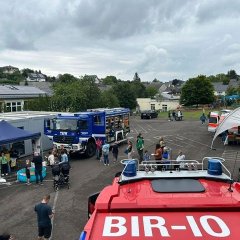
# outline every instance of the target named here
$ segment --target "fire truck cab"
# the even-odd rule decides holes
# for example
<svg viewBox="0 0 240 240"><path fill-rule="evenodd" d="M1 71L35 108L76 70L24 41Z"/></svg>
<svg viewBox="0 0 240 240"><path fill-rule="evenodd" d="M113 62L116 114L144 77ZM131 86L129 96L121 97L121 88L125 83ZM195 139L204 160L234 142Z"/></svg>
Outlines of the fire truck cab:
<svg viewBox="0 0 240 240"><path fill-rule="evenodd" d="M100 193L89 196L89 220L85 226L79 240L94 240L98 239L105 240L115 240L119 239L130 240L157 240L161 239L182 240L191 239L206 240L217 240L221 239L232 240L239 240L240 198L240 183L233 182L231 174L223 164L225 160L221 158L205 157L202 161L192 160L184 160L184 168L180 170L179 165L174 159L169 164L157 163L154 161L144 161L140 163L136 160L131 160L125 159L121 161L124 165L123 171L114 178L112 185L107 186ZM207 165L207 169L203 168Z"/></svg>

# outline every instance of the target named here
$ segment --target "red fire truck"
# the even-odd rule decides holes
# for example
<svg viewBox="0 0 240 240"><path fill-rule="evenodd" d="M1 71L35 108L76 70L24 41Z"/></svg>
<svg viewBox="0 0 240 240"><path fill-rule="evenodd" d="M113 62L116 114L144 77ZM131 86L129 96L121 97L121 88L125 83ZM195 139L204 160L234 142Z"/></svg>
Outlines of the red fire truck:
<svg viewBox="0 0 240 240"><path fill-rule="evenodd" d="M203 240L239 240L240 214L240 183L233 181L231 174L225 166L222 158L205 157L202 161L186 160L179 167L179 162L172 161L167 164L156 163L156 161L141 162L141 164L136 160L122 160L124 167L123 171L114 178L112 185L106 187L100 192L89 197L89 219L80 237L80 240L90 240L119 239L130 240L134 239L139 240L152 239L156 240L163 239L186 240L194 239Z"/></svg>

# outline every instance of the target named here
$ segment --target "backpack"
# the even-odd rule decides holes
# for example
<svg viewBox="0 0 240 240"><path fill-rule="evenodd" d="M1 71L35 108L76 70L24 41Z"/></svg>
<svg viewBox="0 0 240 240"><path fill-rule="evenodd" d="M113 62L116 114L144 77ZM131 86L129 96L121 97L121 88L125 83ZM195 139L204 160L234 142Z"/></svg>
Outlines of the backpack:
<svg viewBox="0 0 240 240"><path fill-rule="evenodd" d="M163 160L164 159L168 159L168 152L164 152L162 155Z"/></svg>

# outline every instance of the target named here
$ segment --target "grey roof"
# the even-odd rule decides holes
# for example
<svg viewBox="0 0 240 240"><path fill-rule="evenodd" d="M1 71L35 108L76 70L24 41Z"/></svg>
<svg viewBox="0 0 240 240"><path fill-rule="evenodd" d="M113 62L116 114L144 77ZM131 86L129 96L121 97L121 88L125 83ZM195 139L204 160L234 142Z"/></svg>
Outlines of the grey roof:
<svg viewBox="0 0 240 240"><path fill-rule="evenodd" d="M151 86L157 88L158 89L164 84L161 82L152 82L147 86Z"/></svg>
<svg viewBox="0 0 240 240"><path fill-rule="evenodd" d="M31 86L39 89L46 93L48 96L52 96L53 94L52 83L50 82L28 82L28 86ZM24 82L23 82L19 84L24 84Z"/></svg>
<svg viewBox="0 0 240 240"><path fill-rule="evenodd" d="M173 100L179 100L180 98L180 96L175 96L177 95L170 94L167 92L162 92L161 95L164 99Z"/></svg>
<svg viewBox="0 0 240 240"><path fill-rule="evenodd" d="M216 82L212 83L214 87L214 90L217 92L226 92L228 87L228 85L224 85L220 82Z"/></svg>
<svg viewBox="0 0 240 240"><path fill-rule="evenodd" d="M30 73L29 72L28 77L32 79L36 79L40 78L45 79L45 76L43 74L39 73Z"/></svg>
<svg viewBox="0 0 240 240"><path fill-rule="evenodd" d="M20 98L28 98L37 97L40 95L45 95L47 94L43 91L35 87L28 86L10 85L0 85L0 97L1 99Z"/></svg>
<svg viewBox="0 0 240 240"><path fill-rule="evenodd" d="M233 87L239 87L240 83L239 85L240 82L235 79L230 79L229 84L229 88L230 86Z"/></svg>

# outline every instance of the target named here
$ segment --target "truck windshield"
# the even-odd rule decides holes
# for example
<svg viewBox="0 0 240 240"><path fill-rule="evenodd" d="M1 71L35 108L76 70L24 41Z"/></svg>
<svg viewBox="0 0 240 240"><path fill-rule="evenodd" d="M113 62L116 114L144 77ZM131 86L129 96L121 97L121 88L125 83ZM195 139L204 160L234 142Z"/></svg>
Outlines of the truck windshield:
<svg viewBox="0 0 240 240"><path fill-rule="evenodd" d="M217 121L217 117L210 117L209 119L209 123L215 123L216 125Z"/></svg>
<svg viewBox="0 0 240 240"><path fill-rule="evenodd" d="M53 119L53 130L57 130L66 131L66 130L71 131L76 131L77 129L77 120L75 119Z"/></svg>

